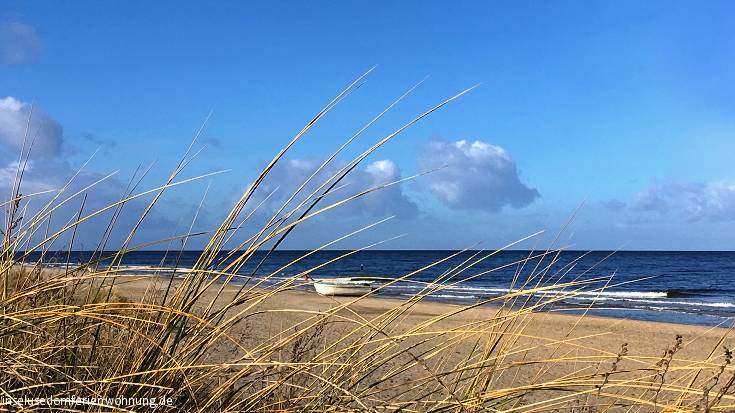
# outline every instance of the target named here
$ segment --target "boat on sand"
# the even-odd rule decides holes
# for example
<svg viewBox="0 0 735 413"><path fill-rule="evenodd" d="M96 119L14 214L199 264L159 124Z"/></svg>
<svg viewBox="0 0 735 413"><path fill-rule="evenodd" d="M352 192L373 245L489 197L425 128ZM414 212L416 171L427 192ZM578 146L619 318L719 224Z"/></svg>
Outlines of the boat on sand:
<svg viewBox="0 0 735 413"><path fill-rule="evenodd" d="M309 278L309 279L313 281L313 286L318 294L328 296L361 296L370 293L373 289L372 282L363 279L345 278L322 279L316 280Z"/></svg>

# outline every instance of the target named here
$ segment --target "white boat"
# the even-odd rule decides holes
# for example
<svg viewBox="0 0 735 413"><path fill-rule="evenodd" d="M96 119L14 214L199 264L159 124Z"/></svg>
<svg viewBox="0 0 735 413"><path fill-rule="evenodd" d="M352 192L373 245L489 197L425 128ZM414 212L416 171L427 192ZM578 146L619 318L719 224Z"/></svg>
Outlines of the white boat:
<svg viewBox="0 0 735 413"><path fill-rule="evenodd" d="M365 280L356 280L349 278L336 278L334 279L329 279L315 280L313 285L317 293L321 295L332 296L361 296L373 291L372 283Z"/></svg>

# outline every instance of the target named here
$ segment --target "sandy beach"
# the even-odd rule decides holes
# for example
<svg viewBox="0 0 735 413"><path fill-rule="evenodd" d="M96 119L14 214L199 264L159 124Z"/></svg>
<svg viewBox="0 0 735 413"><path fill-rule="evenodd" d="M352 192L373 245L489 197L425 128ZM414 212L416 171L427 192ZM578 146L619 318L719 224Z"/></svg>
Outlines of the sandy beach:
<svg viewBox="0 0 735 413"><path fill-rule="evenodd" d="M418 378L464 365L474 369L473 360L494 351L503 355L495 361L501 367L493 377L492 388L501 389L585 377L609 371L615 380L624 381L628 370L650 369L650 379L657 381L659 375L665 376L666 382L685 384L694 377L693 363L715 370L723 361L725 347L730 348L734 341L726 337L727 329L620 319L539 312L515 314L511 323L507 318L511 312L494 307L475 308L456 313L463 308L457 305L420 301L407 308L404 301L382 298L324 297L308 291L283 291L275 293L257 290L252 293L262 295L257 304L244 311L244 321L234 326L230 334L243 348L223 340L210 355L212 361L226 363L258 356L259 349L283 339L314 320L316 314L330 314L319 319L322 325L305 346L310 353L333 348L349 348L360 336L371 333L365 325L372 325L394 347L411 349L396 352L394 357L386 358L381 374L388 378L382 384L381 397L399 391L402 384L410 384L409 394L420 392L421 388L412 384ZM150 300L158 295L166 280L148 277L123 277L117 280L116 294L131 300ZM552 407L568 407L580 402L580 395L560 392L536 392L522 401L529 406L558 398ZM621 393L625 397L658 398L658 404L667 399L665 395L653 396L650 390L611 386L609 392ZM238 286L226 286L216 306L233 298ZM286 350L263 357L285 361L295 357ZM216 284L202 295L201 304L209 303L220 285ZM697 378L705 383L714 373L705 370ZM450 376L445 383L426 383L432 386L449 386L456 377ZM589 398L597 397L595 391L588 391L583 402L590 404ZM338 350L326 351L336 362ZM499 334L505 334L503 339L495 340ZM485 347L492 342L495 348Z"/></svg>

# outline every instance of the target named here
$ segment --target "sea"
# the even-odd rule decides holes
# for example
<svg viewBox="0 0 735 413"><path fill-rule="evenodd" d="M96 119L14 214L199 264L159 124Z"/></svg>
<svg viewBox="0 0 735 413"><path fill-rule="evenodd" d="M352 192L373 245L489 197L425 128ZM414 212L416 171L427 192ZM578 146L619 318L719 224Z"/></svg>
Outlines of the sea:
<svg viewBox="0 0 735 413"><path fill-rule="evenodd" d="M611 251L455 251L397 250L385 251L363 250L359 251L276 251L266 257L266 251L258 251L239 272L236 282L254 283L267 278L260 285L268 287L294 279L296 288L311 289L300 277L305 272L315 279L339 277L372 277L379 288L375 295L396 298L406 298L433 286L433 291L423 299L460 304L494 305L500 303L500 298L524 289L537 288L536 293L517 301L538 304L538 311L546 311L665 322L714 326L729 326L735 319L735 252ZM164 252L160 251L135 251L124 254L122 265L134 272L160 267L190 268L200 255L199 251ZM82 264L101 257L103 265L112 252L75 251L48 253L42 258L39 253L30 253L22 259L28 263L42 259L45 264L60 266ZM229 261L225 253L221 253L222 266Z"/></svg>

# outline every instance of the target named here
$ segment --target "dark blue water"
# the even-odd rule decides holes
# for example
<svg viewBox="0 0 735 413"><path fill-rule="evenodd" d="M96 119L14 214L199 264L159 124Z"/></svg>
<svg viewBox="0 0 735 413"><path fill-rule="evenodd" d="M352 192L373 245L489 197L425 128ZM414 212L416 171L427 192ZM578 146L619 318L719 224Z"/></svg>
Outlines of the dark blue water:
<svg viewBox="0 0 735 413"><path fill-rule="evenodd" d="M432 294L428 299L466 304L492 299L520 287L524 284L544 286L548 289L534 296L534 301L560 297L560 291L579 290L572 297L568 294L543 308L548 311L577 313L591 307L588 313L603 316L703 325L728 325L735 316L735 252L593 252L571 251L540 256L544 252L503 251L458 272L445 284L456 283ZM268 284L280 282L303 272L310 272L313 277L372 276L389 280L399 278L454 254L450 251L361 251L320 268L313 269L346 253L342 251L324 251L318 252L286 268L282 267L304 255L306 251L280 251L274 253L257 272L258 277L270 276ZM485 252L463 265L475 252L464 252L453 258L413 275L406 280L381 289L378 295L400 297L411 296L452 268L464 267L489 253ZM151 251L128 252L121 263L134 269L147 266L190 267L199 256L199 252L192 251L168 253ZM248 276L265 254L258 252L239 273ZM67 263L67 252L44 256L44 262ZM73 252L69 261L73 263L89 261L92 254L88 252ZM575 280L588 282L584 285L562 287L560 283L569 283ZM40 254L30 254L24 261L33 262L40 258Z"/></svg>

